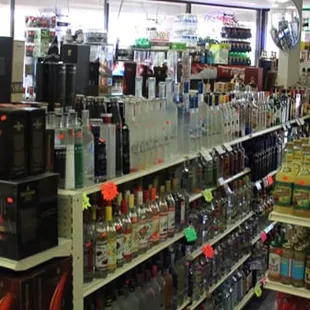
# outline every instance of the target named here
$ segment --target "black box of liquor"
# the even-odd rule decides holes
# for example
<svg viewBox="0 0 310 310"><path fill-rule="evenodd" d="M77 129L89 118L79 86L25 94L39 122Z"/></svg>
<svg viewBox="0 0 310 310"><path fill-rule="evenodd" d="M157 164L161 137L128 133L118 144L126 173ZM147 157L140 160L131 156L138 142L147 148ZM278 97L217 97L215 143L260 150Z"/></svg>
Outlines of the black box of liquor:
<svg viewBox="0 0 310 310"><path fill-rule="evenodd" d="M13 46L13 39L9 37L0 37L0 91L0 102L4 103L12 101L11 100L11 88L12 72L12 68Z"/></svg>
<svg viewBox="0 0 310 310"><path fill-rule="evenodd" d="M26 144L28 168L28 175L36 175L44 173L46 170L45 140L45 132L46 124L45 109L36 108L23 105L9 104L1 104L0 107L3 107L22 110L26 112L27 121Z"/></svg>
<svg viewBox="0 0 310 310"><path fill-rule="evenodd" d="M14 109L11 107L0 106L0 175L0 179L15 179L27 176L27 153L26 134L28 130L27 125L26 111L19 109Z"/></svg>
<svg viewBox="0 0 310 310"><path fill-rule="evenodd" d="M62 51L61 55L63 63L76 64L76 86L74 90L67 89L68 92L75 92L73 97L77 94L87 94L88 89L89 85L89 72L90 50L90 46L85 44L81 45L77 44L64 44L62 47ZM72 97L72 95L69 96Z"/></svg>
<svg viewBox="0 0 310 310"><path fill-rule="evenodd" d="M19 260L58 245L58 205L57 192L58 174L51 173L47 173L42 175L25 178L17 181L0 181L0 256L6 257L15 260Z"/></svg>

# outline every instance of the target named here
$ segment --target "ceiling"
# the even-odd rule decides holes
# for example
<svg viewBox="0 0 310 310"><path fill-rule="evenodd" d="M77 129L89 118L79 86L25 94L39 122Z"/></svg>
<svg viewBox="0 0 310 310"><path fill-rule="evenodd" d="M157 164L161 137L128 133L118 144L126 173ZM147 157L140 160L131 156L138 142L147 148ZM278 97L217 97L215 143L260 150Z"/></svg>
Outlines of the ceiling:
<svg viewBox="0 0 310 310"><path fill-rule="evenodd" d="M43 7L45 8L58 6L59 7L67 7L67 3L69 3L69 7L74 8L74 7L85 8L102 8L104 0L87 0L89 1L81 0L15 0L16 5L30 6ZM236 6L252 8L271 8L272 2L278 0L166 0L172 7L177 2L192 2L204 4L210 4ZM145 3L154 2L153 0L124 0L124 5L128 6L132 6L139 5L141 8L141 3ZM121 0L109 0L111 6L117 6L120 4ZM310 0L303 0L303 7L310 7ZM0 0L0 5L9 4L11 0Z"/></svg>

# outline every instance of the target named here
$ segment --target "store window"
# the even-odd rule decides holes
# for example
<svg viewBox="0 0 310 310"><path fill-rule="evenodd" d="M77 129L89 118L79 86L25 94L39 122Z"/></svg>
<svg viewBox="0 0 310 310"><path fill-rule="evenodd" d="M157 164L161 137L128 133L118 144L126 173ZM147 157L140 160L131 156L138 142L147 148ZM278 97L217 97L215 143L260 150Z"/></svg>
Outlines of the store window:
<svg viewBox="0 0 310 310"><path fill-rule="evenodd" d="M109 43L114 44L119 37L120 41L120 46L132 46L137 38L146 36L146 31L147 27L154 26L170 31L172 30L172 27L175 16L179 14L184 14L186 11L186 5L183 3L175 3L148 1L141 0L125 1L120 11L121 0L114 0L110 2L109 31L108 37Z"/></svg>
<svg viewBox="0 0 310 310"><path fill-rule="evenodd" d="M198 19L198 36L204 38L208 37L215 40L222 41L221 33L223 24L223 16L228 15L230 16L233 15L238 24L243 27L251 30L251 38L244 40L250 43L251 47L251 52L249 53L249 57L252 65L255 65L256 38L257 33L256 24L257 10L252 10L231 8L219 7L203 5L192 5L192 14L197 15Z"/></svg>

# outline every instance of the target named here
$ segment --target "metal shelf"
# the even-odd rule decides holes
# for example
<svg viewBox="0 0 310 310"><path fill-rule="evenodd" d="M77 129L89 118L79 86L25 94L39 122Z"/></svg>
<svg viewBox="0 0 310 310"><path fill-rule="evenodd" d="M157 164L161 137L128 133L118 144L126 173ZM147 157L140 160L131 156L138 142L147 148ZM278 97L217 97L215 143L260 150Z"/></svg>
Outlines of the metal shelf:
<svg viewBox="0 0 310 310"><path fill-rule="evenodd" d="M250 212L247 216L242 219L241 219L234 224L230 225L228 225L227 229L222 233L218 235L205 244L205 245L208 244L213 245L215 244L228 235L246 221L254 215L254 212ZM195 259L201 255L203 250L203 245L202 247L198 249L191 254L186 258L190 261L191 261Z"/></svg>
<svg viewBox="0 0 310 310"><path fill-rule="evenodd" d="M306 288L297 288L290 285L286 285L279 282L274 282L267 278L267 280L264 286L264 288L275 291L293 295L296 296L310 299L310 291L305 289Z"/></svg>
<svg viewBox="0 0 310 310"><path fill-rule="evenodd" d="M246 260L251 257L251 254L247 254L234 265L229 273L225 275L214 285L204 294L202 296L199 300L194 302L191 306L188 307L189 310L193 310L195 309L209 296L221 285L236 271L239 267L243 265Z"/></svg>
<svg viewBox="0 0 310 310"><path fill-rule="evenodd" d="M246 168L246 169L239 173L225 180L224 181L221 185L214 187L209 188L210 191L213 191L217 189L221 186L228 184L251 172L252 171L248 168ZM197 193L199 194L195 194L191 195L189 201L190 203L202 197L202 193Z"/></svg>
<svg viewBox="0 0 310 310"><path fill-rule="evenodd" d="M272 223L266 227L263 231L264 232L267 234L272 230L277 223L278 222L274 222ZM257 243L260 239L261 237L261 233L259 233L256 237L252 239L251 244L253 245Z"/></svg>
<svg viewBox="0 0 310 310"><path fill-rule="evenodd" d="M245 307L255 294L254 292L254 288L252 288L243 298L240 303L235 306L234 309L235 310L241 310Z"/></svg>
<svg viewBox="0 0 310 310"><path fill-rule="evenodd" d="M123 184L148 175L166 169L184 162L184 161L189 160L196 158L199 155L195 153L193 154L180 156L180 158L170 162L159 165L154 166L150 168L143 170L110 180L114 182L117 185ZM253 133L226 143L221 143L220 146L226 144L232 146L266 134L271 132L276 131L282 128L282 125L277 125L267 129ZM100 188L103 183L99 183L80 189L78 189L74 192L81 193L92 194L100 191ZM62 191L62 194L72 195L72 191ZM301 118L305 120L310 118L310 116L308 116ZM294 120L289 122L292 124L298 122ZM217 146L215 146L211 148L210 147L209 151L213 150ZM226 181L229 183L230 181Z"/></svg>
<svg viewBox="0 0 310 310"><path fill-rule="evenodd" d="M274 221L291 224L294 225L306 227L310 227L310 218L306 218L294 216L293 215L283 214L274 211L272 212L271 212L269 216L269 220Z"/></svg>
<svg viewBox="0 0 310 310"><path fill-rule="evenodd" d="M25 271L37 266L54 258L70 256L72 253L72 241L64 238L59 238L59 246L51 248L47 250L18 261L13 260L2 257L0 257L0 266L4 268L10 269L16 271Z"/></svg>
<svg viewBox="0 0 310 310"><path fill-rule="evenodd" d="M184 304L180 306L176 309L178 310L182 310L186 308L191 302L191 299L190 298L186 298L188 299L183 303Z"/></svg>
<svg viewBox="0 0 310 310"><path fill-rule="evenodd" d="M113 273L108 275L108 277L103 279L94 279L92 282L84 284L83 294L84 298L101 288L122 275L150 258L168 247L178 241L184 237L184 233L182 232L156 246L147 251L145 254L141 255L135 259L131 262L118 269Z"/></svg>

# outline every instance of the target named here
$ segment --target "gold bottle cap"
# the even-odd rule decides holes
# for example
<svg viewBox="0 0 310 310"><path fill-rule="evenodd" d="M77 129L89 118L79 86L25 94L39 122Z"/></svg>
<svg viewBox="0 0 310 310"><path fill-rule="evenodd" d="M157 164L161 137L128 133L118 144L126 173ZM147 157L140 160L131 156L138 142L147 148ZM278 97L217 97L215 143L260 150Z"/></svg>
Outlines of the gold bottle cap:
<svg viewBox="0 0 310 310"><path fill-rule="evenodd" d="M105 217L106 221L112 221L112 207L110 206L106 206L105 209Z"/></svg>
<svg viewBox="0 0 310 310"><path fill-rule="evenodd" d="M120 207L123 197L122 193L119 193L117 197L117 203Z"/></svg>
<svg viewBox="0 0 310 310"><path fill-rule="evenodd" d="M133 208L134 206L134 199L135 199L133 194L130 194L129 197L129 208Z"/></svg>
<svg viewBox="0 0 310 310"><path fill-rule="evenodd" d="M166 192L169 193L171 192L171 182L172 181L168 180L165 182L166 186Z"/></svg>

